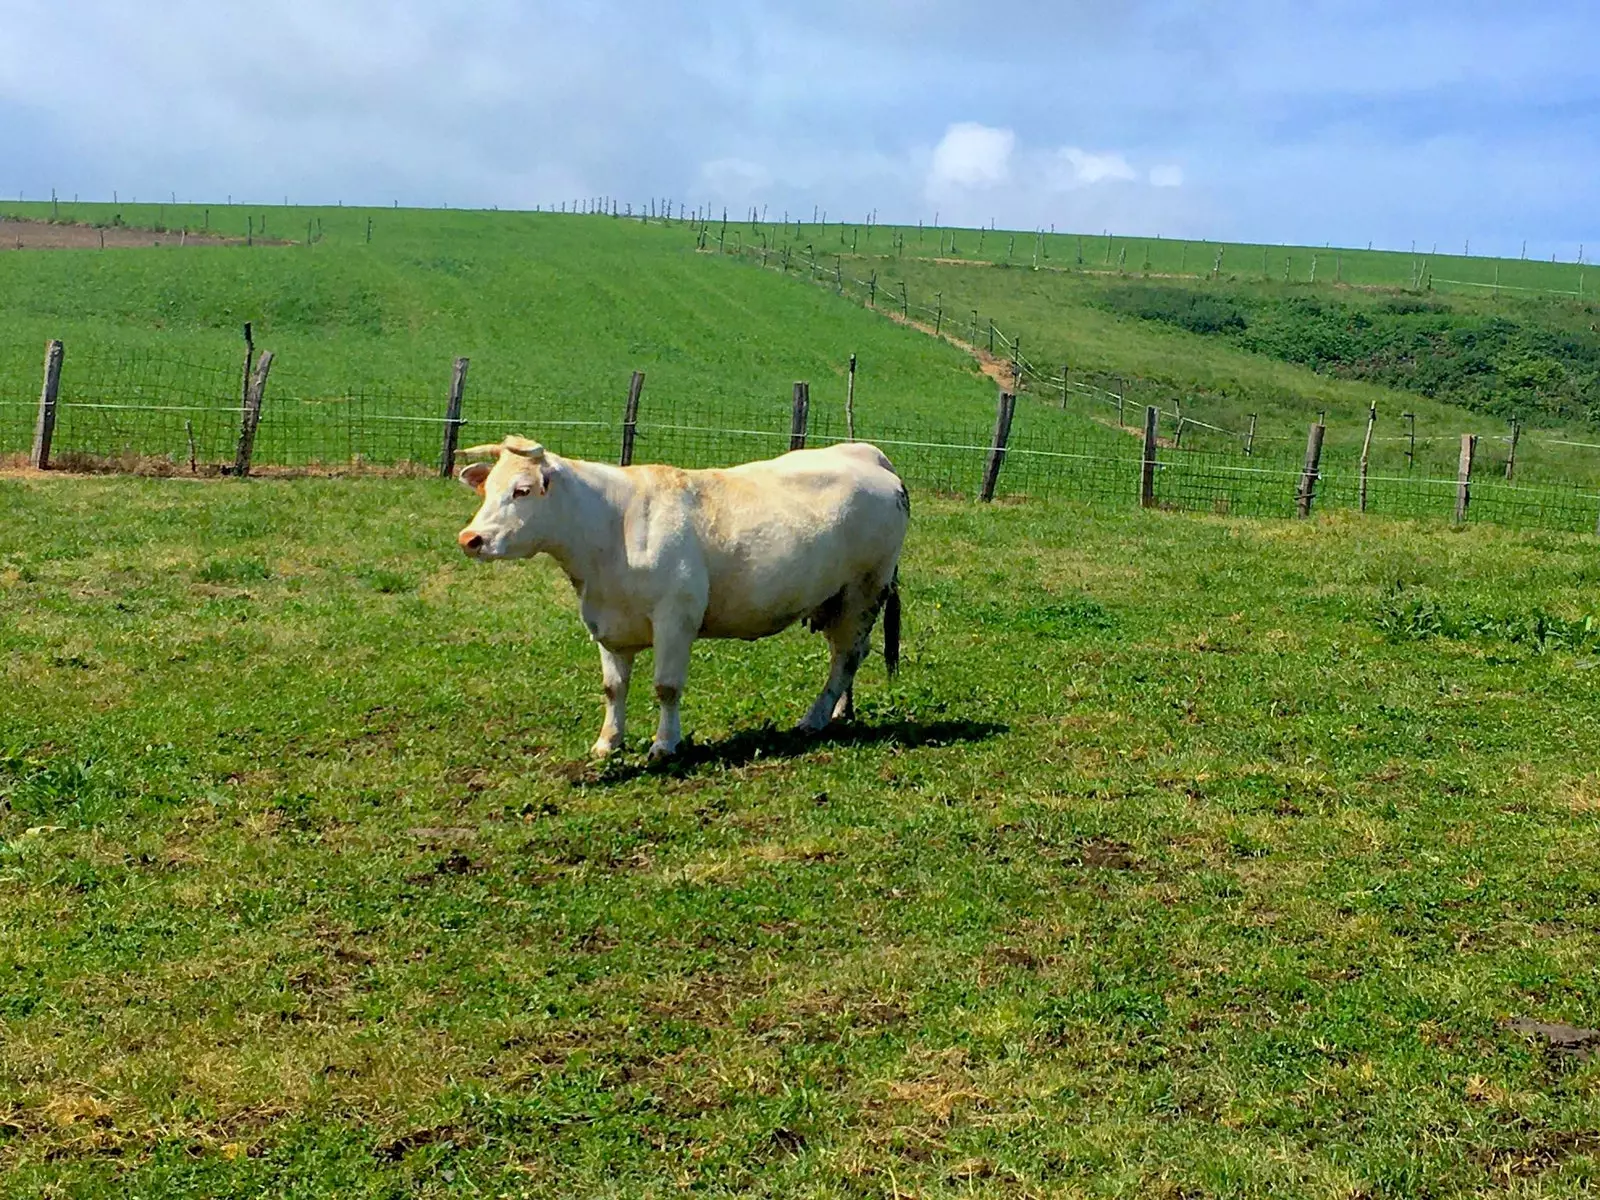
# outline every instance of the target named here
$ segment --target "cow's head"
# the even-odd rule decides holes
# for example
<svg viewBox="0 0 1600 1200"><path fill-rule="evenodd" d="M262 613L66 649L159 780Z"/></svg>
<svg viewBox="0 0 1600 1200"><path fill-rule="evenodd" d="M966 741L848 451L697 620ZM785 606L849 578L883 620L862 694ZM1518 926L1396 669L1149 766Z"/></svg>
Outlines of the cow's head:
<svg viewBox="0 0 1600 1200"><path fill-rule="evenodd" d="M526 557L538 552L544 505L555 473L542 445L512 434L499 444L473 447L460 452L466 458L497 455L495 462L477 461L463 467L457 477L483 499L472 521L458 534L458 543L469 557L486 559Z"/></svg>

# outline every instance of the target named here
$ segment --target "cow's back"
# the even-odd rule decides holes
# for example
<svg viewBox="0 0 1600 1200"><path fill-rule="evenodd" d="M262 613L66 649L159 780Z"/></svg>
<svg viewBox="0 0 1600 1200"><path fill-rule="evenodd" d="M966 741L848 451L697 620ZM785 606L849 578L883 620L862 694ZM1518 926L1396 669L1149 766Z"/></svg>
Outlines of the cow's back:
<svg viewBox="0 0 1600 1200"><path fill-rule="evenodd" d="M751 637L773 632L812 612L849 583L891 575L909 523L905 487L882 452L865 443L850 443L821 449L790 452L778 458L719 471L692 472L692 505L696 530L708 574L709 594L704 633L708 636Z"/></svg>

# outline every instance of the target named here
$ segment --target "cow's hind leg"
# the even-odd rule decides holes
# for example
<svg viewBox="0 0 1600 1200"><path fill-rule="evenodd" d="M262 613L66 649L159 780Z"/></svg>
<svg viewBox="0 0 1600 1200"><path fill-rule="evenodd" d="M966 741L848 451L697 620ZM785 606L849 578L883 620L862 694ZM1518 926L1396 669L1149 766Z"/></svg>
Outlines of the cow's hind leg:
<svg viewBox="0 0 1600 1200"><path fill-rule="evenodd" d="M595 757L606 757L622 747L624 742L626 703L634 657L632 652L623 653L612 651L602 646L600 650L606 703L606 716L601 732L590 753Z"/></svg>
<svg viewBox="0 0 1600 1200"><path fill-rule="evenodd" d="M881 589L871 583L864 587L851 587L845 591L837 612L823 630L832 651L829 675L825 686L798 727L805 731L820 731L833 719L853 715L853 681L870 648L871 632L877 616Z"/></svg>

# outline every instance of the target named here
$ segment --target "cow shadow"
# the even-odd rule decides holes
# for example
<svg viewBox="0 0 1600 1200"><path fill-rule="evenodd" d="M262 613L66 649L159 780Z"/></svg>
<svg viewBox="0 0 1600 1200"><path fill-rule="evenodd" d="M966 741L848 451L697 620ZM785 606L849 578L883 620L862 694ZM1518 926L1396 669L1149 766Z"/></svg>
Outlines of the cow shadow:
<svg viewBox="0 0 1600 1200"><path fill-rule="evenodd" d="M716 741L701 743L687 738L673 757L657 762L647 762L641 757L614 758L592 766L582 781L602 785L620 784L643 777L679 778L691 776L703 770L735 768L755 763L794 759L823 747L857 747L887 745L910 749L977 743L1010 731L1007 724L992 721L903 719L879 722L836 721L818 733L780 728L770 724L737 732Z"/></svg>

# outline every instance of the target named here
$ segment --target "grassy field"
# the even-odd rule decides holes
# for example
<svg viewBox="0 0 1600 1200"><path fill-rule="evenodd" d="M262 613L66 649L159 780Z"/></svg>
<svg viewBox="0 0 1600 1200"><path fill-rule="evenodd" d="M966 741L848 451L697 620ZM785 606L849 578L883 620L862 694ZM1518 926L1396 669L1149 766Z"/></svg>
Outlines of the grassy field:
<svg viewBox="0 0 1600 1200"><path fill-rule="evenodd" d="M860 353L864 412L893 425L944 418L980 424L988 419L992 394L962 358L812 296L736 271L717 254L694 254L694 227L528 213L239 206L7 204L3 214L172 230L177 228L300 239L296 245L0 254L0 448L23 446L30 431L42 341L59 335L69 342L67 384L106 391L105 378L138 371L137 355L163 355L208 368L193 386L217 403L233 394L241 322L254 320L259 343L278 352L273 396L283 401L355 395L374 409L437 417L454 355L474 358L467 413L498 429L509 411L545 417L610 415L632 369L647 371L650 395L704 413L746 414L755 403L781 410L793 379L810 379L829 412L838 410L845 358ZM1184 286L1181 276L1207 275L1222 250L1223 277L1209 286L1256 303L1313 296L1369 307L1384 302L1359 288L1404 288L1423 278L1411 255L1291 248L1307 263L1287 280L1251 268L1263 247L1096 240L1078 264L1077 237L841 225L740 224L708 226L706 248L790 256L862 280L876 271L885 308L904 283L927 321L936 303L960 337L994 319L1047 372L1066 362L1085 377L1123 376L1132 405L1154 402L1230 434L1189 424L1192 444L1237 450L1252 414L1258 418L1257 447L1297 450L1314 415L1327 412L1331 453L1358 446L1370 403L1381 412L1374 461L1384 471L1405 467L1413 413L1418 452L1409 469L1452 476L1459 433L1479 432L1486 455L1504 457L1505 420L1411 391L1345 379L1121 313L1107 299L1145 284ZM1510 292L1450 296L1448 303L1467 315L1517 318L1535 328L1589 334L1595 305L1579 296L1580 265L1429 257L1444 277L1502 279L1504 285L1575 293L1565 298ZM1600 481L1600 452L1555 441L1600 442L1589 425L1523 413L1537 435L1520 449L1526 480ZM329 412L304 405L294 421L309 428ZM160 377L146 391L183 394L182 381ZM214 437L219 455L229 432L220 420ZM1104 421L1112 410L1091 403L1088 413ZM1321 263L1315 284L1308 279L1311 254ZM297 447L268 442L294 462ZM86 427L84 439L115 437ZM183 442L176 425L161 440ZM1014 236L1027 252L1005 252Z"/></svg>
<svg viewBox="0 0 1600 1200"><path fill-rule="evenodd" d="M898 683L864 670L859 723L811 743L786 736L822 675L821 643L802 634L698 649L684 709L695 747L670 770L644 771L639 749L601 771L580 759L600 720L599 674L566 584L548 563L477 566L452 549L473 498L429 481L167 481L0 478L0 1054L0 1190L9 1195L406 1196L756 1194L775 1196L1583 1196L1600 1182L1600 1062L1561 1054L1507 1026L1514 1017L1600 1026L1600 648L1591 539L1338 518L1279 524L1035 504L983 509L918 495L904 573L908 652Z"/></svg>
<svg viewBox="0 0 1600 1200"><path fill-rule="evenodd" d="M1342 306L1359 319L1391 305L1398 293L1319 283L1229 278L1213 281L1052 265L1039 271L966 257L914 256L911 236L902 255L885 245L853 254L836 244L817 254L822 284L842 276L851 295L864 304L869 290L860 282L876 277L878 306L898 313L904 293L917 320L932 325L936 307L953 336L987 347L990 320L1002 331L995 352L1007 356L1006 339L1020 337L1025 358L1053 376L1064 362L1079 377L1107 387L1110 376L1124 379L1129 404L1155 403L1170 414L1179 409L1193 421L1187 437L1193 446L1239 450L1253 416L1258 419L1255 446L1265 452L1303 448L1308 421L1325 412L1330 453L1353 455L1362 443L1369 405L1379 410L1372 461L1380 471L1412 470L1453 479L1460 434L1478 433L1484 454L1502 466L1507 449L1508 416L1468 410L1448 398L1328 373L1246 349L1231 339L1208 337L1133 315L1131 301L1153 288L1248 307L1282 310L1313 301ZM1600 481L1600 437L1587 417L1543 413L1532 403L1520 411L1529 438L1519 444L1519 468L1525 481ZM1507 294L1500 296L1429 296L1424 303L1455 320L1486 325L1512 321L1553 341L1590 337L1598 309L1593 301ZM1571 362L1579 387L1593 393L1594 380L1586 360ZM1115 415L1103 400L1077 401L1084 411L1103 420ZM790 253L791 269L804 274L810 255ZM777 268L782 256L767 255L769 268ZM759 249L744 256L756 262Z"/></svg>
<svg viewBox="0 0 1600 1200"><path fill-rule="evenodd" d="M1340 283L1364 287L1409 288L1433 280L1436 287L1506 293L1523 290L1563 294L1576 298L1600 298L1600 282L1591 263L1563 263L1454 254L1428 243L1407 251L1244 243L1063 233L936 227L795 224L787 226L759 223L756 230L801 246L809 242L827 253L853 251L1000 265L1052 267L1175 277L1231 276L1242 279L1290 283Z"/></svg>
<svg viewBox="0 0 1600 1200"><path fill-rule="evenodd" d="M253 321L256 344L277 353L262 434L264 462L346 457L342 401L407 417L441 418L454 356L472 358L465 409L469 437L537 432L559 450L597 452L592 435L548 424L560 420L602 420L613 443L631 371L646 371L645 415L673 414L740 427L758 410L786 429L792 384L807 379L819 416L842 413L847 358L859 354L858 407L864 418L900 425L937 419L980 426L993 421L994 385L982 379L969 357L808 290L783 287L735 262L696 254L687 227L523 213L300 209L269 211L269 232L281 221L323 230L315 244L0 253L0 451L25 449L32 432L44 341L59 336L68 345L63 387L66 398L174 402L212 410L199 422L202 458L231 458L244 320ZM103 412L78 410L57 439L62 447L113 453L130 437ZM150 416L131 420L132 432L158 443L144 452L184 456L182 418ZM438 427L394 426L396 457L437 458ZM202 225L202 211L122 207L128 223ZM211 209L213 230L223 222L223 209ZM243 230L244 209L226 215ZM110 216L86 207L77 217Z"/></svg>

